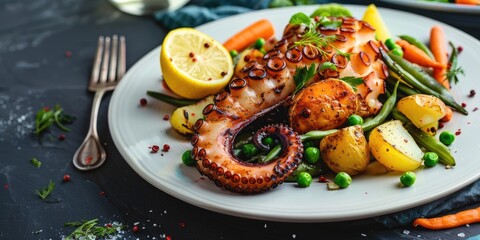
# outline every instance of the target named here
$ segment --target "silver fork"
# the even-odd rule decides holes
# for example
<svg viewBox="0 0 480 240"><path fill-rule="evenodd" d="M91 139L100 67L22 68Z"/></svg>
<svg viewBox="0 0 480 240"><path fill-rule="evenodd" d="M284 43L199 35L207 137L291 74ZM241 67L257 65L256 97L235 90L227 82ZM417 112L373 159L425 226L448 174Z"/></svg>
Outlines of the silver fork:
<svg viewBox="0 0 480 240"><path fill-rule="evenodd" d="M125 37L121 36L113 35L112 38L100 36L99 38L91 76L90 82L88 87L89 91L95 92L92 107L89 130L83 142L76 152L73 158L74 165L80 170L88 170L98 168L105 162L106 156L105 150L99 139L97 131L97 123L98 111L101 100L105 92L114 89L125 73L126 69L126 50Z"/></svg>

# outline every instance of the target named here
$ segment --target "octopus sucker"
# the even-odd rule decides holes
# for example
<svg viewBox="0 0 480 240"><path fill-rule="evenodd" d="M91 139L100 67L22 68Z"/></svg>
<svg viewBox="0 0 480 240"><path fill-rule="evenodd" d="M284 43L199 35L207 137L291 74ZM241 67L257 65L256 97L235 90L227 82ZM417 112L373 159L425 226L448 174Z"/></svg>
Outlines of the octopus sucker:
<svg viewBox="0 0 480 240"><path fill-rule="evenodd" d="M194 134L191 140L193 148L192 153L198 171L212 181L217 186L233 192L244 194L255 194L271 190L284 183L287 177L295 171L302 160L303 148L299 135L311 129L310 125L315 129L339 127L350 114L362 112L362 116L374 115L382 103L375 98L384 92L383 80L387 73L379 55L382 44L375 40L375 30L369 25L352 17L331 19L341 23L337 26L319 26L315 29L303 24L289 24L285 27L282 38L271 46L262 57L245 57L243 66L238 66L232 79L222 92L215 95L213 103L206 106L203 111L204 117L194 124ZM266 150L271 148L260 141L267 136L273 136L283 150L277 158L265 163L254 163L243 161L234 154L233 147L236 136L247 126L264 115L279 107L286 105L290 108L289 124L277 123L261 127L253 136L254 143L259 149ZM297 93L294 77L299 68L305 68L313 65L317 73L305 83L304 88ZM312 30L327 42L324 46L302 42L304 36ZM364 79L364 83L355 90L339 78L351 77ZM323 118L323 125L315 125L311 120L315 117ZM322 68L326 64L334 67Z"/></svg>

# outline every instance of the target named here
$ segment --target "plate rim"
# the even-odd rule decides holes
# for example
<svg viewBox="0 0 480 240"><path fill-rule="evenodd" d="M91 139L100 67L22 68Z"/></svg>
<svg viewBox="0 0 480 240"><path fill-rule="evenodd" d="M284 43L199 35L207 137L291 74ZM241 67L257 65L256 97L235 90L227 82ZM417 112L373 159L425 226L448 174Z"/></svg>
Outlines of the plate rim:
<svg viewBox="0 0 480 240"><path fill-rule="evenodd" d="M111 119L113 119L114 109L115 101L119 95L115 93L120 91L114 91L109 107L108 116L108 122L113 141L116 147L124 159L134 171L158 189L178 199L196 206L219 213L241 217L264 220L292 222L330 222L359 219L377 216L403 210L424 204L448 195L466 186L476 180L480 177L480 173L465 180L464 184L440 193L431 198L425 198L420 201L412 203L407 203L391 208L386 211L382 209L366 214L359 214L328 219L324 218L318 218L318 216L304 216L300 218L291 219L292 217L274 213L266 214L245 213L241 211L222 208L215 208L195 197L186 198L184 195L163 186L148 175L146 176L142 169L131 160L126 150L118 146L122 144L114 128L115 124ZM138 71L136 69L140 67L143 62L159 53L161 46L158 46L146 54L133 65L127 72L125 76L129 76L132 72ZM403 14L411 14L449 27L451 31L458 31L478 42L475 38L464 32L449 25L430 18L398 10L386 8L378 8L382 11L394 11ZM255 15L267 11L284 11L284 9L265 9L227 17L219 21L222 21L238 18L242 18L251 14ZM216 21L197 26L199 30L207 28L216 23ZM304 9L311 9L318 5L313 5L309 6L298 6L289 8ZM343 4L347 7L355 7L366 8L366 5L359 5ZM121 87L123 80L118 86Z"/></svg>

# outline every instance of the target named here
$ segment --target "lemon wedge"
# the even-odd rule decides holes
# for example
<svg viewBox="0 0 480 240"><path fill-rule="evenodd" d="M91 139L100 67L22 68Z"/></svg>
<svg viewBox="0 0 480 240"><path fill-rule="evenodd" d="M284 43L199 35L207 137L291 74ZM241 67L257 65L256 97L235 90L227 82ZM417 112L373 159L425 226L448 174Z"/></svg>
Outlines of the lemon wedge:
<svg viewBox="0 0 480 240"><path fill-rule="evenodd" d="M233 74L234 70L232 58L227 50L221 44L211 37L204 33L192 28L179 28L169 32L166 36L163 42L160 55L160 63L165 82L173 92L182 97L190 99L200 99L212 94L218 93L227 85Z"/></svg>
<svg viewBox="0 0 480 240"><path fill-rule="evenodd" d="M362 20L365 21L371 25L376 29L376 36L377 40L384 42L389 38L391 38L390 32L389 31L382 17L379 12L377 7L373 4L370 4L365 11Z"/></svg>

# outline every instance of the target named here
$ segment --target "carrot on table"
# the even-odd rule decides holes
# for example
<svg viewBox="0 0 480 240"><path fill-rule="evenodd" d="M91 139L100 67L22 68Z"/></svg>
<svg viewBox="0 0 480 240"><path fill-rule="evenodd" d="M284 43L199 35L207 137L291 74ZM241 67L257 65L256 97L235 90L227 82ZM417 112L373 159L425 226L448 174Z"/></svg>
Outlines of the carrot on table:
<svg viewBox="0 0 480 240"><path fill-rule="evenodd" d="M243 50L260 38L267 40L274 36L275 32L274 26L269 20L265 19L261 19L253 23L231 37L223 44L228 51L235 50L239 52Z"/></svg>
<svg viewBox="0 0 480 240"><path fill-rule="evenodd" d="M416 46L404 40L401 39L396 41L396 42L402 49L404 53L403 58L413 63L415 63L421 66L426 67L440 68L444 68L447 66L440 63L439 63L434 59L433 59L426 53L422 50Z"/></svg>
<svg viewBox="0 0 480 240"><path fill-rule="evenodd" d="M470 209L458 212L459 213L451 214L434 218L418 218L413 221L413 227L421 226L425 228L434 230L452 228L460 226L471 223L480 222L480 207L478 208Z"/></svg>
<svg viewBox="0 0 480 240"><path fill-rule="evenodd" d="M447 71L448 58L447 45L446 37L442 27L438 25L436 25L431 28L430 35L430 49L433 54L436 61L441 64L446 66L443 68L434 68L433 75L434 78L445 87L450 90L450 84L448 80L446 75Z"/></svg>
<svg viewBox="0 0 480 240"><path fill-rule="evenodd" d="M455 0L455 3L458 4L474 5L480 5L480 0Z"/></svg>

